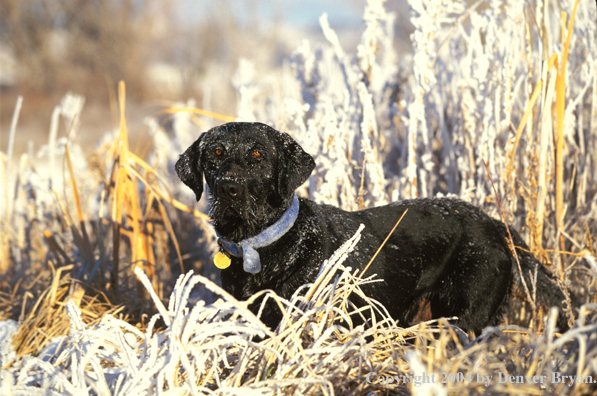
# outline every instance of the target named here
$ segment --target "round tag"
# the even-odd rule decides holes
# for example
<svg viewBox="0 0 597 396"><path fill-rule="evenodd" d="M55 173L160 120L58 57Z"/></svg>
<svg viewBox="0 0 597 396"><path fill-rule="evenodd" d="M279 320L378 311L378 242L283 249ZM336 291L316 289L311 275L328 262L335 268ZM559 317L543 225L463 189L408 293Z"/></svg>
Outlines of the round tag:
<svg viewBox="0 0 597 396"><path fill-rule="evenodd" d="M230 266L231 262L231 260L229 256L222 252L218 252L215 256L214 258L214 262L215 266L219 269L224 269Z"/></svg>

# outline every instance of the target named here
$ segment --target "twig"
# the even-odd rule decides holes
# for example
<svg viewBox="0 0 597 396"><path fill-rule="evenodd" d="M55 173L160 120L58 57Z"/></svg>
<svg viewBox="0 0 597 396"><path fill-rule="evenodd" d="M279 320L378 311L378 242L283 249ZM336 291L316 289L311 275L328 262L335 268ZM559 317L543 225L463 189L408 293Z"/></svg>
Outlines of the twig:
<svg viewBox="0 0 597 396"><path fill-rule="evenodd" d="M533 312L535 312L535 302L532 297L530 293L523 275L516 249L509 227L506 221L505 216L502 209L501 202L487 166L483 158L483 163L487 172L488 176L495 194L496 198L500 211L503 223L505 224L508 234L511 247L517 266L525 292L532 306Z"/></svg>

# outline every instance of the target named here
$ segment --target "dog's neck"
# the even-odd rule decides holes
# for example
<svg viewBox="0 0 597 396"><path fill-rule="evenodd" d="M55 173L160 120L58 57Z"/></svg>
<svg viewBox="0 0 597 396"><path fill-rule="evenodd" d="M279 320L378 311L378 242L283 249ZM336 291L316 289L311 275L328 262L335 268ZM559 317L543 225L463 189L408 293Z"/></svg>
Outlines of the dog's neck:
<svg viewBox="0 0 597 396"><path fill-rule="evenodd" d="M232 242L237 242L257 235L280 219L292 204L295 194L293 191L291 195L283 198L277 194L271 194L267 200L259 204L259 210L247 210L246 213L238 213L237 216L223 216L214 209L216 208L214 204L210 207L210 214L212 218L212 224L219 235L225 239Z"/></svg>
<svg viewBox="0 0 597 396"><path fill-rule="evenodd" d="M299 209L299 202L298 197L295 192L292 203L288 208L276 222L268 227L257 235L243 240L238 243L227 241L218 234L218 242L221 248L231 255L236 257L243 258L243 267L246 272L254 274L261 272L260 256L255 249L265 247L270 245L286 234L292 227L298 215Z"/></svg>

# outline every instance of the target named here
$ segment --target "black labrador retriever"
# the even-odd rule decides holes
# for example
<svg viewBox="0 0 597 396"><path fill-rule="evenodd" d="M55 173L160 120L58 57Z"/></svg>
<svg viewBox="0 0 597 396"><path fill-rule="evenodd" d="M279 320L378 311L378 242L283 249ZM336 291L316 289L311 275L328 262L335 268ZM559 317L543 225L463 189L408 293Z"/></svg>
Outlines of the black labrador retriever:
<svg viewBox="0 0 597 396"><path fill-rule="evenodd" d="M477 207L457 199L439 198L414 199L356 212L348 212L329 205L320 205L306 199L296 197L295 190L307 180L315 167L314 159L289 136L261 123L228 123L205 132L182 154L175 167L179 178L194 191L198 201L203 193L203 175L212 195L210 214L219 237L220 251L214 259L221 272L222 287L238 299L245 300L260 290L271 289L284 298L290 298L301 285L314 281L323 261L356 232L360 224L365 225L361 240L345 265L363 269L404 212L408 211L367 271L369 275L375 273L384 281L365 285L364 292L384 305L393 318L403 326L433 318L458 316L457 325L478 334L485 326L499 323L509 294L519 275L508 240L505 224L489 217ZM527 274L538 267L537 298L544 305L561 307L565 296L552 281L550 273L526 250L516 249L529 289L531 284ZM274 328L282 317L278 308L272 304L263 311L262 321ZM528 250L527 244L512 229L513 244ZM567 319L560 308L559 328L567 329Z"/></svg>

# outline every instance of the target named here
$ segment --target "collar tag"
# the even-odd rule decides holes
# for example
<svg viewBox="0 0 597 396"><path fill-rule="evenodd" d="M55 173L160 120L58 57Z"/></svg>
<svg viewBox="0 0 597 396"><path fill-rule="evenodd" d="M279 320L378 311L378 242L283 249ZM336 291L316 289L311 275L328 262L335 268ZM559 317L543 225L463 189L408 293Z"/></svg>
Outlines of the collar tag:
<svg viewBox="0 0 597 396"><path fill-rule="evenodd" d="M215 266L219 269L225 269L229 267L231 263L231 259L226 253L219 251L214 257L214 262Z"/></svg>

